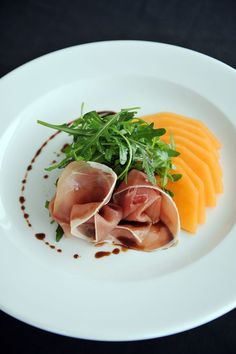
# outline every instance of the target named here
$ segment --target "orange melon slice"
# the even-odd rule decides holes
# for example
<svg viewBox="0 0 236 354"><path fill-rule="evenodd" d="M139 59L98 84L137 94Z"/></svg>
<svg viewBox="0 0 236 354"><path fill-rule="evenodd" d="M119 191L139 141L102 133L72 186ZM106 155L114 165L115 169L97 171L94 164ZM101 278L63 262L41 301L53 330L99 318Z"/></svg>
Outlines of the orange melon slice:
<svg viewBox="0 0 236 354"><path fill-rule="evenodd" d="M184 161L197 175L203 181L204 185L205 198L206 206L212 207L216 206L216 198L214 184L209 166L186 147L181 144L176 144L176 146L177 150L181 153L181 157Z"/></svg>
<svg viewBox="0 0 236 354"><path fill-rule="evenodd" d="M178 181L174 182L168 181L167 188L173 191L176 204L180 215L181 227L187 231L194 233L197 228L197 224L204 224L206 217L206 206L212 207L216 206L216 193L223 193L222 173L222 169L219 162L219 150L221 143L205 124L195 119L168 112L163 112L142 117L145 121L154 123L155 128L165 128L167 133L160 139L167 143L171 143L171 134L173 134L177 152L178 150L181 155L172 160L177 169L172 173L182 173L182 178Z"/></svg>
<svg viewBox="0 0 236 354"><path fill-rule="evenodd" d="M218 193L222 193L223 191L223 185L221 177L222 175L222 170L216 157L210 152L206 151L198 145L193 142L187 138L176 135L175 134L174 139L177 147L177 144L181 144L187 148L208 165L211 172L212 177L214 184L215 192ZM168 142L170 143L170 139L171 138L166 135L165 134L162 138L163 141Z"/></svg>
<svg viewBox="0 0 236 354"><path fill-rule="evenodd" d="M198 217L199 197L199 193L197 189L191 179L179 165L177 170L171 172L176 173L182 173L182 178L175 182L168 181L167 188L171 190L174 194L173 200L174 200L178 209L180 218L181 228L189 232L194 233L196 232L198 224Z"/></svg>
<svg viewBox="0 0 236 354"><path fill-rule="evenodd" d="M200 224L204 224L206 219L205 199L204 187L204 183L189 166L182 160L180 156L177 156L173 161L178 171L181 167L183 171L183 174L187 174L195 186L199 193L199 198L198 217L198 223Z"/></svg>
<svg viewBox="0 0 236 354"><path fill-rule="evenodd" d="M183 129L188 132L192 133L201 137L209 140L209 135L201 127L190 124L192 123L181 119L177 119L176 117L168 115L166 115L163 113L159 113L147 116L144 116L141 118L148 122L153 122L155 127L158 128L163 128L161 127L167 128L171 126L181 127ZM212 145L216 150L219 146L214 142L216 141L211 140Z"/></svg>
<svg viewBox="0 0 236 354"><path fill-rule="evenodd" d="M182 116L184 115L179 115L175 113L167 112L163 112L162 115L165 114L169 116L175 117L175 118L186 121L187 123L191 123L191 124L204 130L207 134L209 138L212 142L213 144L216 148L220 148L221 147L221 143L208 127L201 121L190 117Z"/></svg>
<svg viewBox="0 0 236 354"><path fill-rule="evenodd" d="M193 142L197 144L207 151L214 153L217 158L219 158L219 150L216 150L215 148L209 139L205 138L190 132L183 129L183 128L175 126L170 126L166 128L167 134L173 134L173 136L178 135L189 139Z"/></svg>

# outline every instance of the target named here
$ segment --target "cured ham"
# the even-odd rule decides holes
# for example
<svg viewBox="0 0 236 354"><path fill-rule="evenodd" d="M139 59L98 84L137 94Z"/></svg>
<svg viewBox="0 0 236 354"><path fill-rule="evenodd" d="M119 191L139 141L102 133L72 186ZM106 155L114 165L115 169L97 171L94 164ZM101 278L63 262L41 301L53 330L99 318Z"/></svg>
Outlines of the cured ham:
<svg viewBox="0 0 236 354"><path fill-rule="evenodd" d="M177 209L172 199L158 187L151 184L148 180L147 176L143 172L136 170L131 170L128 175L127 183L123 181L113 195L113 202L121 207L123 211L123 216L121 221L117 227L112 231L112 235L116 238L118 242L131 248L142 249L148 251L159 248L167 248L175 243L180 226L179 218Z"/></svg>
<svg viewBox="0 0 236 354"><path fill-rule="evenodd" d="M83 238L88 239L93 242L103 242L112 240L113 238L111 235L112 230L117 226L120 221L122 217L122 208L117 205L110 203L110 204L102 206L100 210L96 212L96 214L87 221L79 224L77 220L72 221L72 225L75 224L75 227L71 231L72 235Z"/></svg>
<svg viewBox="0 0 236 354"><path fill-rule="evenodd" d="M50 213L53 219L57 221L63 229L66 236L72 235L92 241L98 242L104 233L109 233L112 228L121 220L121 212L119 207L107 206L99 216L98 213L104 205L108 203L112 195L113 190L115 186L117 178L116 174L107 166L94 162L75 161L67 165L58 180L56 194L50 203L49 208ZM97 230L103 230L99 236L95 229L95 225Z"/></svg>
<svg viewBox="0 0 236 354"><path fill-rule="evenodd" d="M58 181L56 194L50 203L49 208L51 215L62 227L66 235L72 235L95 243L109 241L131 248L148 251L161 248L167 248L174 244L179 230L179 219L177 210L175 205L171 198L159 188L153 185L149 182L147 177L143 172L136 170L129 171L127 182L123 181L115 191L114 190L117 181L117 177L113 170L106 166L98 163L80 161L78 162L71 162L63 171Z"/></svg>

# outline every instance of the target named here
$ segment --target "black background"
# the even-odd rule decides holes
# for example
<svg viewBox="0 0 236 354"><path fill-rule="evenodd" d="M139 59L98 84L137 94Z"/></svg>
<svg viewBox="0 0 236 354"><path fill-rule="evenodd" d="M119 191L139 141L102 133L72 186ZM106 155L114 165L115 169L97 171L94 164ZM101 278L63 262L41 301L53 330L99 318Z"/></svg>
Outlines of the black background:
<svg viewBox="0 0 236 354"><path fill-rule="evenodd" d="M78 1L74 0L23 0L19 1L0 1L0 77L22 64L46 53L69 46L94 41L122 39L136 39L158 41L178 45L204 53L222 61L236 68L236 0L198 0L194 1L180 0L115 0L97 0ZM137 353L214 353L236 353L236 309L218 319L198 328L179 334L157 339L134 342L115 343L97 342L73 339L49 333L32 327L12 318L2 312L0 318L0 344L5 353L76 353L104 353L108 352Z"/></svg>

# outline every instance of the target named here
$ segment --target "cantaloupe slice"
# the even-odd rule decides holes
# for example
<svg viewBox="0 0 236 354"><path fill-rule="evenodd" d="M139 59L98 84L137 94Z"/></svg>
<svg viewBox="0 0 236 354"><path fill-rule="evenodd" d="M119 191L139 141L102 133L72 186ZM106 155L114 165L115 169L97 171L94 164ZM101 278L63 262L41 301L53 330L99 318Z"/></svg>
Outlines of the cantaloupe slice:
<svg viewBox="0 0 236 354"><path fill-rule="evenodd" d="M195 186L199 193L199 198L198 217L198 223L200 224L204 224L206 219L205 199L204 187L204 183L189 166L182 160L180 156L179 156L175 158L174 157L173 162L177 169L178 171L181 167L183 171L183 174L187 174Z"/></svg>
<svg viewBox="0 0 236 354"><path fill-rule="evenodd" d="M203 181L204 185L205 198L206 206L212 207L216 206L216 198L214 184L211 173L209 167L205 162L200 159L192 152L186 147L181 144L176 144L177 151L181 152L181 157L189 166L199 177Z"/></svg>
<svg viewBox="0 0 236 354"><path fill-rule="evenodd" d="M193 142L187 138L179 136L180 135L174 135L174 140L176 144L180 144L186 147L209 166L214 184L215 192L218 193L222 193L223 191L223 185L221 175L222 177L222 170L216 157L210 152L206 151L198 145ZM162 140L168 143L170 143L170 138L171 137L166 134L162 136Z"/></svg>
<svg viewBox="0 0 236 354"><path fill-rule="evenodd" d="M195 232L197 228L197 224L204 224L206 217L206 206L212 207L216 206L216 193L223 193L222 173L222 169L219 162L219 150L221 143L205 124L200 121L173 113L165 112L142 117L145 121L154 123L155 128L165 128L167 132L161 139L165 142L171 143L171 134L173 134L176 149L181 155L172 160L177 169L172 173L181 173L182 177L179 181L175 182L168 181L167 188L173 191L176 204L180 214L181 227L190 232Z"/></svg>
<svg viewBox="0 0 236 354"><path fill-rule="evenodd" d="M198 218L199 196L199 192L195 186L191 179L179 165L177 170L171 172L176 173L182 173L182 178L175 182L168 181L167 188L171 190L174 194L173 200L174 200L178 209L180 218L181 228L189 232L194 233L196 232L198 224Z"/></svg>
<svg viewBox="0 0 236 354"><path fill-rule="evenodd" d="M187 123L191 123L191 124L204 130L207 134L209 138L213 143L213 144L216 148L220 148L221 147L221 143L208 127L201 121L200 120L189 117L183 116L184 115L179 115L175 113L169 112L164 112L159 114L166 114L166 115L174 117L178 119L186 121Z"/></svg>
<svg viewBox="0 0 236 354"><path fill-rule="evenodd" d="M191 124L191 122L188 122L184 120L176 118L176 117L170 115L166 115L163 113L159 113L151 115L145 116L141 118L148 122L153 122L155 127L158 128L167 128L171 126L181 127L183 129L189 132L197 135L209 140L209 135L201 127ZM212 144L216 150L220 147L219 146L215 141L211 140Z"/></svg>
<svg viewBox="0 0 236 354"><path fill-rule="evenodd" d="M177 135L188 138L189 139L200 146L207 151L212 152L218 159L220 155L219 153L219 150L216 150L214 146L210 140L206 138L200 136L185 130L183 128L175 126L168 126L170 127L165 127L168 135L171 134L173 134L174 138L176 134Z"/></svg>
<svg viewBox="0 0 236 354"><path fill-rule="evenodd" d="M176 139L179 140L177 141L187 147L201 159L208 164L211 170L213 177L215 185L216 191L216 193L222 193L223 191L222 179L221 178L223 173L222 168L217 157L214 155L212 151L207 151L201 146L190 140L192 139L184 137L183 137L176 135Z"/></svg>

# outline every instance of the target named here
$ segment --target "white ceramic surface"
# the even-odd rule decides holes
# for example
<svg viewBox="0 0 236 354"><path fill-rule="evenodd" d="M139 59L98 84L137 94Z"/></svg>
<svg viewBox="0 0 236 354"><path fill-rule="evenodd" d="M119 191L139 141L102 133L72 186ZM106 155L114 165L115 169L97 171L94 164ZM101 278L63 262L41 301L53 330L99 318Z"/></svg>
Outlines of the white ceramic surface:
<svg viewBox="0 0 236 354"><path fill-rule="evenodd" d="M18 68L0 80L0 117L1 122L0 141L0 218L1 236L0 259L0 302L2 310L23 321L50 331L75 337L102 340L130 340L157 337L175 333L194 327L211 320L232 309L236 303L236 264L235 259L236 235L235 226L236 204L235 163L236 155L235 112L236 72L227 65L201 54L182 48L158 43L135 41L114 41L88 44L69 48L41 57ZM205 122L223 143L221 158L224 174L225 193L219 197L217 207L207 211L207 221L194 236L181 232L178 246L165 251L146 253L131 251L95 260L94 255L98 250L111 249L110 245L98 249L77 238L62 240L58 245L64 252L59 253L34 238L34 232L45 232L50 243L54 244L54 225L50 225L47 211L44 207L45 199L50 199L54 192L54 185L58 172L51 172L48 179L43 178L44 170L54 158L59 158L55 154L68 139L66 135L60 134L49 142L37 159L28 176L25 192L26 208L33 226L32 231L27 225L22 215L19 202L21 183L26 169L35 152L54 131L36 124L37 119L58 123L69 122L80 114L81 102L85 102L85 110L117 110L121 108L137 106L142 107L140 115L162 111L171 111L198 118ZM82 258L74 259L74 253L79 253Z"/></svg>

